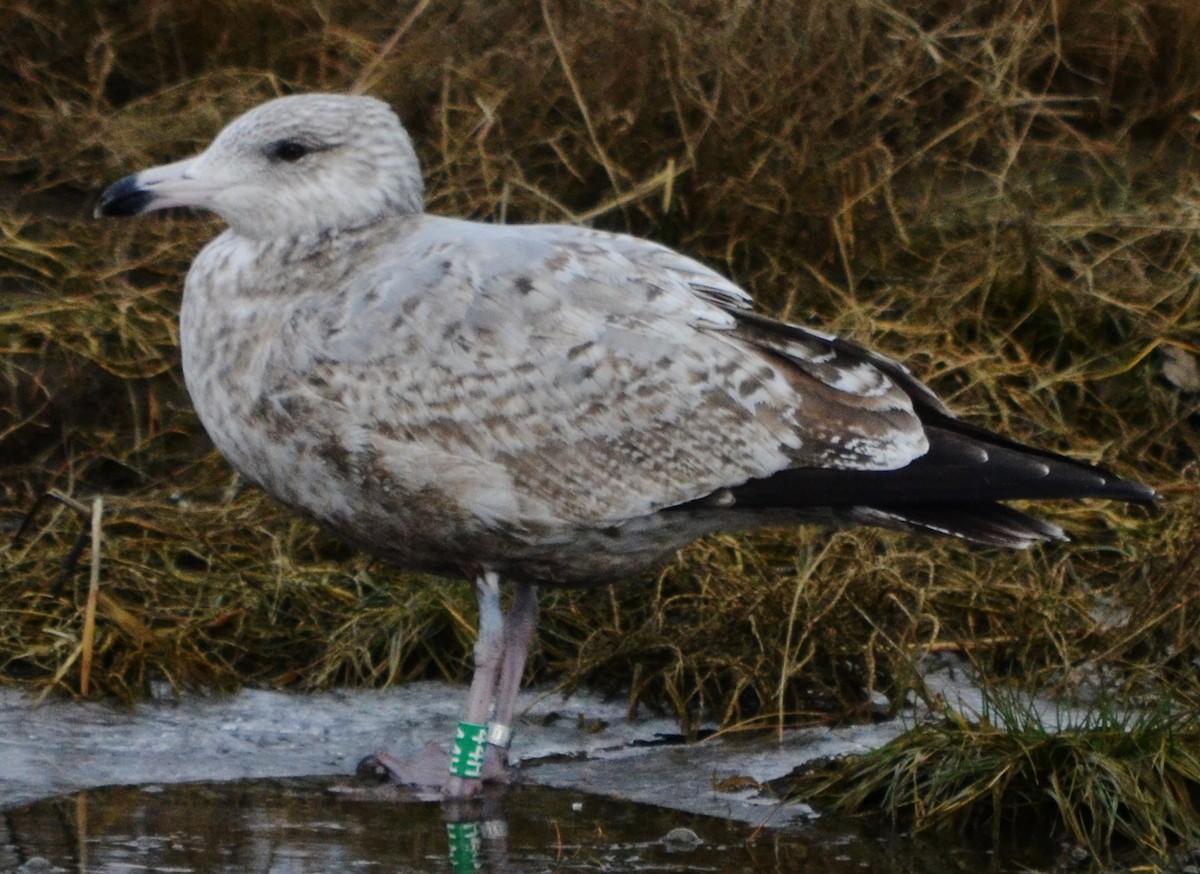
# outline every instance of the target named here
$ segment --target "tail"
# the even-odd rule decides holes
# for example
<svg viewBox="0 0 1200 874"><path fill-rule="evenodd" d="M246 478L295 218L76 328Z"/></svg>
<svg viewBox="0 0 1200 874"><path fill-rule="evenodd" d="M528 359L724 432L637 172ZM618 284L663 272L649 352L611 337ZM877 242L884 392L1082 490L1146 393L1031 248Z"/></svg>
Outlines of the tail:
<svg viewBox="0 0 1200 874"><path fill-rule="evenodd" d="M923 410L930 447L926 455L895 471L865 471L797 468L785 470L728 490L739 508L833 511L833 515L851 522L956 537L973 542L997 546L1023 548L1044 540L1067 539L1060 528L999 503L1003 501L1100 498L1147 504L1156 503L1156 493L1146 485L1122 479L1102 469L1057 454L1029 447L939 413Z"/></svg>

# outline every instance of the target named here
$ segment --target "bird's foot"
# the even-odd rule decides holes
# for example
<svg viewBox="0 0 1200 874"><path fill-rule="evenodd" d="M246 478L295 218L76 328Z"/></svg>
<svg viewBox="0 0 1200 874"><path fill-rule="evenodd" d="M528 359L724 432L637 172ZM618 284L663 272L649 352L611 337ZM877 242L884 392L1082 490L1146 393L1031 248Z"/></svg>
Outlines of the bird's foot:
<svg viewBox="0 0 1200 874"><path fill-rule="evenodd" d="M440 791L445 798L462 800L474 797L482 790L485 783L505 783L508 778L506 756L502 750L489 746L486 753L481 778L466 778L450 775L450 754L432 742L411 756L397 757L385 751L379 751L362 759L356 769L360 776L376 778L380 782Z"/></svg>

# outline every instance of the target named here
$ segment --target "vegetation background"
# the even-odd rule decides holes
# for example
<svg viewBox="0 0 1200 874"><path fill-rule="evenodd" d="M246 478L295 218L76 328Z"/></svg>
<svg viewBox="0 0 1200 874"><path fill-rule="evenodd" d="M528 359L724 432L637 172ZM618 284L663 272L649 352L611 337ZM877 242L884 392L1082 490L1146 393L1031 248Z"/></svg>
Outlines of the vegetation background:
<svg viewBox="0 0 1200 874"><path fill-rule="evenodd" d="M903 360L969 420L1150 482L1164 497L1159 513L1099 503L1045 508L1075 540L1014 555L882 532L777 531L710 538L686 550L658 576L601 592L549 593L532 673L570 688L585 683L676 714L688 726L707 707L727 726L768 726L860 716L905 700L922 653L962 651L991 679L1197 702L1200 655L1200 374L1200 181L1196 175L1200 129L1200 5L1188 0L793 0L361 1L4 0L0 15L0 682L77 695L87 653L91 694L138 698L158 679L179 687L381 685L429 675L461 677L469 665L474 609L466 585L399 574L357 556L238 481L206 441L181 386L175 325L182 278L192 257L221 224L207 215L96 223L88 216L98 192L121 175L198 151L226 121L265 98L294 91L362 89L393 104L410 129L426 168L430 211L500 222L581 222L651 237L699 258L745 285L766 312L848 335ZM59 576L86 522L61 502L42 502L19 539L13 535L47 489L105 504L96 638L83 640L86 563Z"/></svg>

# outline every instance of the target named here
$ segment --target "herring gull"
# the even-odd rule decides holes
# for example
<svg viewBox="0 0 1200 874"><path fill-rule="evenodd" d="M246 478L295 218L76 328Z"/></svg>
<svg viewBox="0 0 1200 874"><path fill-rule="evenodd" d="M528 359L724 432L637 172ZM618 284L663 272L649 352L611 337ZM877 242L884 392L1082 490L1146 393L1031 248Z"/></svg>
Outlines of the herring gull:
<svg viewBox="0 0 1200 874"><path fill-rule="evenodd" d="M1068 458L1025 446L961 421L902 365L844 339L756 314L745 291L701 263L651 241L574 226L488 224L424 214L422 173L409 137L389 105L365 96L313 94L272 99L231 122L201 154L116 181L100 198L97 215L126 216L180 205L212 210L229 225L195 259L185 281L180 332L185 381L200 418L217 448L244 477L353 545L399 568L473 579L481 611L469 701L450 756L432 746L410 759L379 753L376 760L401 782L440 786L448 798L470 798L485 779L504 778L515 700L537 615L537 586L602 586L645 572L697 537L713 532L783 524L866 524L1017 548L1064 537L1060 528L999 503L1013 499L1105 498L1152 502L1153 490ZM500 579L516 586L507 615L500 604Z"/></svg>

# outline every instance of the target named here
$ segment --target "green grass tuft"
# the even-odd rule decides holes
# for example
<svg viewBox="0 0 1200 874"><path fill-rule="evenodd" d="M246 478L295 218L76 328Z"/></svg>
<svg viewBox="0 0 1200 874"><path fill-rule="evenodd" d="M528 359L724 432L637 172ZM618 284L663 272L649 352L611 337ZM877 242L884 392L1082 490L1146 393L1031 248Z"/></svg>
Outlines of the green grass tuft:
<svg viewBox="0 0 1200 874"><path fill-rule="evenodd" d="M1101 702L1063 729L1041 713L1027 697L1009 692L987 696L982 713L975 720L951 710L939 722L919 725L878 750L825 764L798 777L789 793L839 813L889 818L893 825L915 831L945 830L974 835L1000 846L1036 835L1038 839L1069 840L1101 860L1118 848L1132 848L1161 857L1174 848L1200 843L1200 712L1194 707L1180 710L1164 700L1156 707L1123 713L1110 702Z"/></svg>

